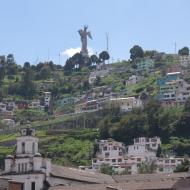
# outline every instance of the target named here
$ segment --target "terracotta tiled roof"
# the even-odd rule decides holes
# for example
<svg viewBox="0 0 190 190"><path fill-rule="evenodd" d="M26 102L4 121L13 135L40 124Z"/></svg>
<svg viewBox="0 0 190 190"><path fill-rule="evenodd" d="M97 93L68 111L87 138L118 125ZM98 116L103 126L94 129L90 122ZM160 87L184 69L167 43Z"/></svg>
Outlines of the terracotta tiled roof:
<svg viewBox="0 0 190 190"><path fill-rule="evenodd" d="M83 171L77 169L71 168L60 166L52 165L51 170L51 174L52 176L61 178L70 179L74 181L78 181L90 183L97 183L101 184L106 183L113 183L115 182L111 176L103 174L91 172Z"/></svg>
<svg viewBox="0 0 190 190"><path fill-rule="evenodd" d="M151 181L171 179L178 179L190 177L190 174L185 172L181 172L179 173L163 174L159 173L161 174L145 174L129 175L116 175L112 176L115 181L119 183L122 183L130 181L147 181L151 180Z"/></svg>
<svg viewBox="0 0 190 190"><path fill-rule="evenodd" d="M175 189L179 189L175 187L178 186L184 190L189 190L190 188L190 181L189 174L187 173L175 173L170 175L164 174L149 174L129 175L123 175L113 176L113 178L118 182L107 184L97 184L69 186L59 186L50 188L50 190L112 190L110 189L117 190L156 190Z"/></svg>

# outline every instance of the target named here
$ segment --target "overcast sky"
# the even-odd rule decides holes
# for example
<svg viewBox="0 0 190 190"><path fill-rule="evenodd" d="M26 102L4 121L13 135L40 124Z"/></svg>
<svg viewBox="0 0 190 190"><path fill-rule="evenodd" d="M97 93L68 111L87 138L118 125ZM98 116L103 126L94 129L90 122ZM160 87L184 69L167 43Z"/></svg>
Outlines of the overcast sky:
<svg viewBox="0 0 190 190"><path fill-rule="evenodd" d="M109 33L109 48L111 57L115 60L120 59L129 59L129 51L132 46L137 44L143 47L143 49L155 49L159 51L165 51L170 53L174 53L174 44L177 43L177 49L186 46L190 46L190 27L189 23L190 19L190 0L1 0L0 23L1 23L0 44L0 54L14 53L17 63L22 64L26 61L30 61L33 65L40 61L51 60L58 64L59 62L59 53L62 52L61 57L61 62L63 65L66 56L80 50L80 37L77 32L84 24L88 25L94 39L89 41L90 52L98 53L106 48L106 33Z"/></svg>

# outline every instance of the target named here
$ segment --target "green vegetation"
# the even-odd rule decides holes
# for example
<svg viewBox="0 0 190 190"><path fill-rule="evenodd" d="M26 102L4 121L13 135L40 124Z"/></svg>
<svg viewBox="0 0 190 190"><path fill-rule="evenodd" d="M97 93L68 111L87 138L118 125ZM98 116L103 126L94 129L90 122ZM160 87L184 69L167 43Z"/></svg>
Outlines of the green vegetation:
<svg viewBox="0 0 190 190"><path fill-rule="evenodd" d="M190 155L190 98L186 103L185 107L163 108L157 100L157 93L158 91L157 80L165 75L169 67L177 63L176 59L170 55L163 56L155 51L145 51L139 46L135 46L130 50L131 56L131 60L127 61L121 61L107 66L112 72L104 77L97 76L94 84L89 84L88 79L91 71L95 71L95 65L102 64L111 57L104 51L99 54L99 56L84 57L79 53L68 59L64 67L53 63L52 61L46 62L41 62L36 65L32 65L27 61L22 68L13 61L8 63L6 59L1 59L0 68L0 102L3 99L14 101L25 101L40 100L43 104L43 92L48 91L52 92L52 112L38 109L25 109L15 111L13 119L21 124L19 128L28 127L36 128L38 132L38 136L40 140L40 151L45 156L51 158L54 163L70 166L86 165L90 164L95 149L94 145L95 139L100 139L111 138L123 142L127 145L132 143L133 138L144 136L150 137L155 136L160 136L163 143L158 153L160 155L174 153L178 156ZM111 109L106 108L94 113L69 114L74 112L76 106L70 104L62 106L58 102L64 98L73 97L77 99L80 96L85 98L89 93L93 93L94 88L106 86L106 90L117 93L123 97L133 96L141 98L145 103L143 108L139 109L135 109L131 112L121 113L119 108ZM13 152L15 148L15 141L18 134L13 131L3 131L0 135L0 165L5 156ZM143 58L154 59L155 66L153 71L140 72L136 71L136 61ZM137 84L126 85L126 82L132 74L140 76L140 80ZM102 172L112 174L113 171L107 166L103 166ZM187 48L183 48L178 54L185 55L189 53ZM145 164L142 167L142 174L151 168ZM4 129L6 128L1 121L0 126ZM58 116L52 113L57 113L66 114ZM11 53L8 57L12 58Z"/></svg>

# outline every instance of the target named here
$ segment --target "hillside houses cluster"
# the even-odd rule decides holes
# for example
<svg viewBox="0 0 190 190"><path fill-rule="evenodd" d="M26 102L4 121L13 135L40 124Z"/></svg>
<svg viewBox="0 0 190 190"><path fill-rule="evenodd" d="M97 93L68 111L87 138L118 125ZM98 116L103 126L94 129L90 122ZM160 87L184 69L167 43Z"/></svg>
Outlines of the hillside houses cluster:
<svg viewBox="0 0 190 190"><path fill-rule="evenodd" d="M101 140L97 142L99 146L99 150L96 157L93 161L93 167L99 167L99 163L109 163L117 171L122 171L126 169L133 172L134 175L108 175L92 171L85 171L80 169L65 167L53 164L50 159L45 158L39 153L38 144L39 140L36 136L36 130L28 128L22 128L19 136L16 141L16 149L14 155L8 155L5 159L5 166L3 171L0 171L0 190L35 190L48 189L52 190L71 189L71 190L86 189L92 190L93 189L118 190L122 189L145 190L160 190L166 189L171 190L175 189L177 190L183 188L184 190L188 189L190 182L190 175L188 172L176 173L171 173L171 171L164 171L152 174L136 174L137 169L135 165L142 162L143 159L156 157L154 152L161 144L159 137L149 138L138 138L134 139L134 144L129 146L128 151L123 144L119 142L107 140ZM162 166L171 168L180 163L180 159L166 158L158 158L156 161L158 166Z"/></svg>
<svg viewBox="0 0 190 190"><path fill-rule="evenodd" d="M182 72L174 72L170 73L167 73L166 76L161 79L158 80L159 90L158 98L161 102L163 106L171 106L184 105L186 101L190 95L190 84L189 84L182 78L181 73Z"/></svg>
<svg viewBox="0 0 190 190"><path fill-rule="evenodd" d="M50 107L51 99L51 92L44 92L44 94L43 101L37 100L18 100L14 101L6 100L6 99L1 102L0 103L0 118L3 124L5 124L8 128L9 129L13 129L17 126L20 125L18 121L17 124L14 120L14 114L16 110L34 109L45 110L45 107ZM0 130L4 130L1 127L0 125Z"/></svg>
<svg viewBox="0 0 190 190"><path fill-rule="evenodd" d="M152 163L156 165L156 169L153 173L172 173L178 165L182 163L183 158L170 157L157 157L157 152L160 146L161 146L161 142L159 137L148 138L144 137L134 138L134 144L126 146L123 143L112 140L113 139L107 140L100 140L96 142L98 146L98 151L96 152L96 156L92 160L92 166L86 168L82 166L78 167L81 169L85 169L95 171L101 171L101 167L105 165L111 166L114 172L119 174L126 173L135 175L139 173L139 164L146 163L150 164Z"/></svg>

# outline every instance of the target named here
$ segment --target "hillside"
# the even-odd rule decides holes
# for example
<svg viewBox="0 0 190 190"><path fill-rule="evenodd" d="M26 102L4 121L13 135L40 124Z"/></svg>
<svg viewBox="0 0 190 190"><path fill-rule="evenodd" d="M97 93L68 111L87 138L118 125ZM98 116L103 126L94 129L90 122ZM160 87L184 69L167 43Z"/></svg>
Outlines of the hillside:
<svg viewBox="0 0 190 190"><path fill-rule="evenodd" d="M163 106L164 101L160 98L160 87L157 82L167 76L167 73L185 70L180 64L180 56L157 53L153 55L149 53L142 58L110 64L104 64L105 60L101 60L95 64L92 60L85 61L78 63L76 58L77 56L67 61L64 67L50 62L40 63L36 65L31 65L27 61L23 67L16 63L13 56L11 62L7 62L7 59L2 57L0 70L1 74L0 81L0 103L7 105L12 101L18 108L13 108L9 105L9 109L6 113L1 110L0 121L1 134L0 135L0 157L1 162L5 156L13 152L15 148L14 144L20 128L29 127L37 129L40 140L40 151L45 156L52 158L53 162L69 166L89 165L93 156L95 139L105 139L110 138L130 144L134 138L142 136L150 137L155 136L161 137L163 143L161 148L163 154L175 154L178 156L190 155L190 135L189 131L190 121L190 103L189 98L180 105L170 106ZM141 105L129 111L122 111L120 103L116 105L109 102L112 99L122 98L126 99L131 96L143 103ZM44 92L51 92L51 100L47 106L44 100ZM15 127L12 128L2 121L9 118L15 122ZM184 75L179 79L184 81L188 84L188 77ZM142 70L142 65L149 66ZM135 81L130 78L136 76ZM90 101L96 103L91 105ZM8 115L11 111L13 115ZM74 64L79 65L77 68Z"/></svg>

